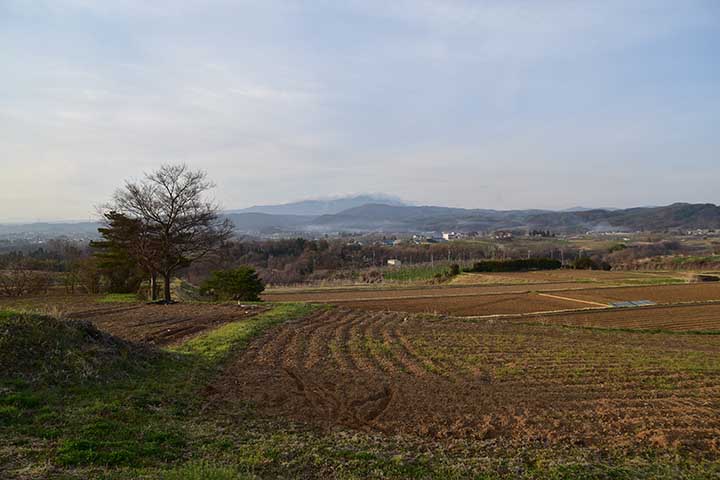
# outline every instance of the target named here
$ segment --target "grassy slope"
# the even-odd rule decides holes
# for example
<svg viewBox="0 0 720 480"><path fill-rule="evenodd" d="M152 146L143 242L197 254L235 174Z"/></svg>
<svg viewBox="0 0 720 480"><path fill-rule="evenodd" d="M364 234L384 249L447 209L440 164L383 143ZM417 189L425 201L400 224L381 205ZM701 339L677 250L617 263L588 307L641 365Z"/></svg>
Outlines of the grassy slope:
<svg viewBox="0 0 720 480"><path fill-rule="evenodd" d="M72 383L5 380L0 389L0 478L92 478L125 479L151 478L176 479L311 478L693 478L707 478L720 473L716 464L669 455L658 459L651 454L639 457L614 456L581 449L550 450L539 447L510 451L494 445L429 445L421 439L394 438L345 431L319 432L278 419L269 419L256 415L252 405L234 404L212 413L202 412L202 391L236 352L262 331L281 322L308 314L310 307L296 304L283 304L249 321L228 324L181 346L131 364L121 363L125 378L97 378Z"/></svg>

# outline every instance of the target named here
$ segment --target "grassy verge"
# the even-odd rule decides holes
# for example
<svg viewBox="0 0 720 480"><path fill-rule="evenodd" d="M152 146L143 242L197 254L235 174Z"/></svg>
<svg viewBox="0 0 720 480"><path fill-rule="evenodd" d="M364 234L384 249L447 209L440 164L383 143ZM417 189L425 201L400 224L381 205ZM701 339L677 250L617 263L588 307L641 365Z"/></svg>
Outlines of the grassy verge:
<svg viewBox="0 0 720 480"><path fill-rule="evenodd" d="M32 377L12 375L12 366L0 373L0 478L44 478L62 474L63 478L102 478L109 469L109 478L131 471L130 478L169 464L182 463L210 445L196 429L201 426L202 389L210 382L234 352L264 330L284 321L308 314L313 307L300 304L283 304L248 320L229 324L196 338L177 349L149 353L142 361L128 363L122 358L133 355L128 351L113 349L116 371L111 372L101 369L87 380L81 373L96 362L98 343L77 343L88 332L71 330L65 336L52 331L50 336L38 331L54 320L33 315L26 315L11 325L21 325L30 343L48 344L53 337L58 339L50 348L60 352L59 358L72 359L61 366L71 381L65 382L55 376ZM0 319L17 319L19 314L6 311ZM21 351L24 346L16 337L9 339ZM55 322L61 330L63 322ZM24 328L28 321L32 328Z"/></svg>
<svg viewBox="0 0 720 480"><path fill-rule="evenodd" d="M124 294L116 293L110 293L102 296L96 299L96 302L101 303L136 303L140 301L137 294L129 293Z"/></svg>

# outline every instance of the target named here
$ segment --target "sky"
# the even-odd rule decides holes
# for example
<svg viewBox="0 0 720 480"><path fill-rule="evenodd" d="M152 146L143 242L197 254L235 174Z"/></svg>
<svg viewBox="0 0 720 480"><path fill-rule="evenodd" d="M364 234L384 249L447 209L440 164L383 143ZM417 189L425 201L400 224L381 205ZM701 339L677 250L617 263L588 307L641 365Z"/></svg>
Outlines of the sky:
<svg viewBox="0 0 720 480"><path fill-rule="evenodd" d="M367 192L382 192L414 203L494 209L643 206L669 204L678 201L720 203L720 6L718 0L494 0L305 0L192 0L0 0L0 221L90 219L115 189L164 163L183 163L206 171L217 185L214 196L226 209Z"/></svg>

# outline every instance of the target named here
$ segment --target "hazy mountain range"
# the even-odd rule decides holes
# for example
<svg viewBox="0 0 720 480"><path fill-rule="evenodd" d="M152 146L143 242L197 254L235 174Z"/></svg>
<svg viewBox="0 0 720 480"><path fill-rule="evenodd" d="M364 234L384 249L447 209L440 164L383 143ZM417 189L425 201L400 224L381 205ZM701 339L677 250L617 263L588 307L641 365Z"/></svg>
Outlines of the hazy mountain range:
<svg viewBox="0 0 720 480"><path fill-rule="evenodd" d="M552 211L531 209L503 211L487 209L471 209L430 206L413 206L397 201L392 204L375 201L340 210L339 203L314 205L303 202L278 206L258 207L228 214L240 232L260 234L299 232L334 233L339 232L367 232L410 233L450 231L485 231L503 229L548 229L558 232L571 233L593 231L634 231L643 230L660 231L668 229L720 228L720 207L713 204L695 204L677 203L669 206L620 209L596 209L579 207L562 211ZM343 199L342 204L360 203L366 200L373 200L368 196ZM301 210L304 214L290 214Z"/></svg>
<svg viewBox="0 0 720 480"><path fill-rule="evenodd" d="M592 231L661 231L669 229L720 229L720 207L713 204L699 204L677 203L668 206L619 209L597 209L578 207L561 211L535 210L496 210L407 205L399 199L382 195L358 195L324 200L307 200L279 205L254 206L246 209L225 211L225 215L235 223L238 233L265 236L276 234L282 235L336 233L342 232L423 233L446 231L488 231L504 229L540 229L563 233L574 233ZM66 236L82 238L96 234L97 224L90 222L0 224L0 237L23 235L43 237Z"/></svg>
<svg viewBox="0 0 720 480"><path fill-rule="evenodd" d="M231 214L242 213L259 213L277 215L291 215L312 216L329 215L336 214L349 209L375 203L393 206L406 206L407 204L398 198L387 195L379 194L363 194L359 195L325 199L306 200L278 205L255 206L244 209L227 211Z"/></svg>

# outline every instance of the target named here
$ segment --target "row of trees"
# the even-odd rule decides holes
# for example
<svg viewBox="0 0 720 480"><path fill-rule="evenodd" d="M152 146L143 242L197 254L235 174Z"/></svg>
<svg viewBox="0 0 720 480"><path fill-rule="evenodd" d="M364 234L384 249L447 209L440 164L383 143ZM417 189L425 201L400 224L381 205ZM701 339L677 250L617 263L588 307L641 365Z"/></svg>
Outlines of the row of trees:
<svg viewBox="0 0 720 480"><path fill-rule="evenodd" d="M215 186L209 181L205 172L200 170L194 171L182 165L165 165L156 171L145 175L141 181L129 182L115 192L112 202L103 209L104 227L99 229L102 239L91 243L99 260L99 266L118 287L123 287L122 282L137 284L141 278L148 278L150 283L150 294L153 301L158 299L158 277L163 279L163 302L171 303L171 281L174 274L180 269L188 266L215 251L232 236L233 227L230 221L221 219L219 206L207 198L207 192Z"/></svg>

